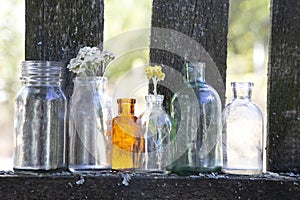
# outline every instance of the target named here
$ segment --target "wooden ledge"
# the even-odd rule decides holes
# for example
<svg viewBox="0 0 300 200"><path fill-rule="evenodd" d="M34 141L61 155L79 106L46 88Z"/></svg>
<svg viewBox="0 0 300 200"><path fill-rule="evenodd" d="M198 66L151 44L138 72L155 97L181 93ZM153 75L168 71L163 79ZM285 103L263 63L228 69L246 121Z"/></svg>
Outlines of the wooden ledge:
<svg viewBox="0 0 300 200"><path fill-rule="evenodd" d="M196 199L290 199L295 199L299 198L300 190L300 176L292 174L290 175L280 175L273 173L257 176L246 176L220 175L211 174L196 176L186 176L166 175L162 176L118 173L109 173L95 174L75 175L67 172L58 174L30 174L17 174L4 172L0 174L0 199L96 199Z"/></svg>

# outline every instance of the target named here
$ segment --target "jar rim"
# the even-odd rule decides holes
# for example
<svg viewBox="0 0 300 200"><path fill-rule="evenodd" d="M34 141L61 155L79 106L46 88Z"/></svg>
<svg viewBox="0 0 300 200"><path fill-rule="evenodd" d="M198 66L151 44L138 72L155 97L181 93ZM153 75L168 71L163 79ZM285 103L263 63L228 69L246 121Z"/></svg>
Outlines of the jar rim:
<svg viewBox="0 0 300 200"><path fill-rule="evenodd" d="M195 62L191 62L192 66L195 68L206 68L206 63L202 61L197 61Z"/></svg>
<svg viewBox="0 0 300 200"><path fill-rule="evenodd" d="M107 77L99 76L86 76L82 77L80 76L76 76L73 80L73 82L82 82L80 83L85 82L89 82L98 81L107 82Z"/></svg>
<svg viewBox="0 0 300 200"><path fill-rule="evenodd" d="M136 99L132 98L119 98L118 100L117 98L117 103L130 103L131 105L131 103L135 104L136 103Z"/></svg>
<svg viewBox="0 0 300 200"><path fill-rule="evenodd" d="M157 101L163 101L164 97L164 95L156 94L158 95L151 94L149 94L145 96L146 101L147 100L154 101L152 102Z"/></svg>
<svg viewBox="0 0 300 200"><path fill-rule="evenodd" d="M26 61L22 61L22 65L25 64L38 64L38 65L42 64L46 64L46 66L55 65L61 66L64 64L60 61L50 61L34 60L24 60Z"/></svg>
<svg viewBox="0 0 300 200"><path fill-rule="evenodd" d="M254 83L252 82L231 82L231 86L234 87L250 87L250 88L254 86Z"/></svg>

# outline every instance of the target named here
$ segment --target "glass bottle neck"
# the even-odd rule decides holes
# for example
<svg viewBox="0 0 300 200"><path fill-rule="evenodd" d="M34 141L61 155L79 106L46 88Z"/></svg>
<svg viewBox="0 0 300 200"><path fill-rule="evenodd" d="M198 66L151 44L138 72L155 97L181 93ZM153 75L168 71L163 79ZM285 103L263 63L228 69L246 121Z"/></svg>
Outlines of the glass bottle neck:
<svg viewBox="0 0 300 200"><path fill-rule="evenodd" d="M192 64L188 63L185 64L184 69L185 81L191 83L201 82L205 82L205 63L201 62L197 62Z"/></svg>
<svg viewBox="0 0 300 200"><path fill-rule="evenodd" d="M232 82L231 84L233 91L234 99L249 99L249 100L251 99L253 83L249 82Z"/></svg>
<svg viewBox="0 0 300 200"><path fill-rule="evenodd" d="M154 107L157 108L162 108L163 101L164 97L163 95L148 95L145 97L146 101L146 105L147 109L150 109Z"/></svg>
<svg viewBox="0 0 300 200"><path fill-rule="evenodd" d="M125 98L123 99L119 99L117 100L118 106L118 114L121 115L134 115L134 106L136 101L135 99L131 99Z"/></svg>
<svg viewBox="0 0 300 200"><path fill-rule="evenodd" d="M96 89L96 87L98 91L104 91L106 90L106 86L107 78L105 77L101 77L95 76L97 77L76 77L74 80L74 87L81 90L88 89Z"/></svg>

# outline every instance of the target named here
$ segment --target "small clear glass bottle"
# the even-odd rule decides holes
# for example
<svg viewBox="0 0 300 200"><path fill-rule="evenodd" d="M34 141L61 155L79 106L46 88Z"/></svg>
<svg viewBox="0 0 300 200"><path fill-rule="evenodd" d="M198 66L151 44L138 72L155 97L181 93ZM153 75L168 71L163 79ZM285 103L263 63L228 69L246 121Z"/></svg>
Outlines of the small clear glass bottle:
<svg viewBox="0 0 300 200"><path fill-rule="evenodd" d="M171 101L171 115L173 127L172 129L173 135L173 158L174 162L168 167L172 172L180 174L196 174L220 171L222 166L222 134L221 111L221 102L218 93L210 86L205 82L205 63L201 62L197 62L192 64L186 62L184 68L185 86L175 93Z"/></svg>
<svg viewBox="0 0 300 200"><path fill-rule="evenodd" d="M113 131L112 135L113 139L113 155L112 168L115 169L132 170L138 167L136 164L139 156L144 150L144 139L137 136L137 123L136 125L137 118L134 114L134 108L136 101L135 99L127 98L123 98L121 99L117 99L118 107L118 113L119 115L112 119L112 123Z"/></svg>
<svg viewBox="0 0 300 200"><path fill-rule="evenodd" d="M143 172L160 173L167 173L166 167L170 164L172 152L171 151L171 128L172 126L170 118L166 112L163 109L162 105L164 97L163 95L148 95L145 97L146 101L146 109L142 115L139 118L137 123L140 127L140 135L144 138L145 142L145 152L140 156L140 160L138 168Z"/></svg>
<svg viewBox="0 0 300 200"><path fill-rule="evenodd" d="M73 172L88 172L94 170L107 170L111 169L112 161L112 154L111 150L112 146L111 136L112 104L111 100L106 91L107 78L95 76L89 77L76 77L74 80L74 91L70 103L69 126L69 133L70 137L69 146L69 170Z"/></svg>
<svg viewBox="0 0 300 200"><path fill-rule="evenodd" d="M257 105L251 100L251 98L253 83L247 82L233 82L231 84L233 91L233 100L227 104L223 112L223 152L224 162L223 171L227 173L236 174L257 174L262 173L263 167L263 117L261 112Z"/></svg>
<svg viewBox="0 0 300 200"><path fill-rule="evenodd" d="M15 131L13 168L16 170L25 170L36 171L61 170L66 168L66 113L67 103L66 98L61 88L61 83L63 79L63 63L50 61L22 61L22 77L21 75L22 86L17 95L15 101L14 131Z"/></svg>

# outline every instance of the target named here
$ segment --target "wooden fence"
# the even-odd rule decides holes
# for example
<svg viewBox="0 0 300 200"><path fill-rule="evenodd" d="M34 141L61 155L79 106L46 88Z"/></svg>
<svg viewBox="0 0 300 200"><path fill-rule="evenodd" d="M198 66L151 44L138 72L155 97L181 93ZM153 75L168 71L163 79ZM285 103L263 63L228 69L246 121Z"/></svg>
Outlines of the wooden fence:
<svg viewBox="0 0 300 200"><path fill-rule="evenodd" d="M122 174L91 175L83 177L66 174L37 176L29 175L9 175L5 174L0 177L0 199L25 197L34 199L45 198L83 199L87 198L110 199L158 199L163 198L198 199L202 198L215 199L247 199L267 199L276 198L295 199L299 196L300 188L300 178L293 173L300 173L300 85L299 81L300 55L300 0L273 0L270 6L272 19L268 73L267 128L267 170L273 172L288 173L284 175L271 174L260 176L217 176L213 174L200 177L190 177L164 176L160 177L138 176L132 176L128 186L126 186L126 176ZM25 55L26 59L51 60L60 60L66 63L74 56L81 46L96 46L103 42L104 8L103 0L26 0L26 24ZM226 62L229 0L212 1L208 0L164 0L153 0L152 27L166 28L183 33L201 44L210 55L216 64L222 79L217 81L216 85L226 82ZM150 54L151 62L162 63L180 70L178 66L181 61L177 55L157 49L151 49ZM66 81L66 92L69 97L72 92L71 81L72 75L68 74ZM169 100L172 94L162 86L159 90L166 96L165 103ZM217 89L224 103L225 93L220 86ZM155 45L156 37L154 33L151 37L151 45Z"/></svg>

